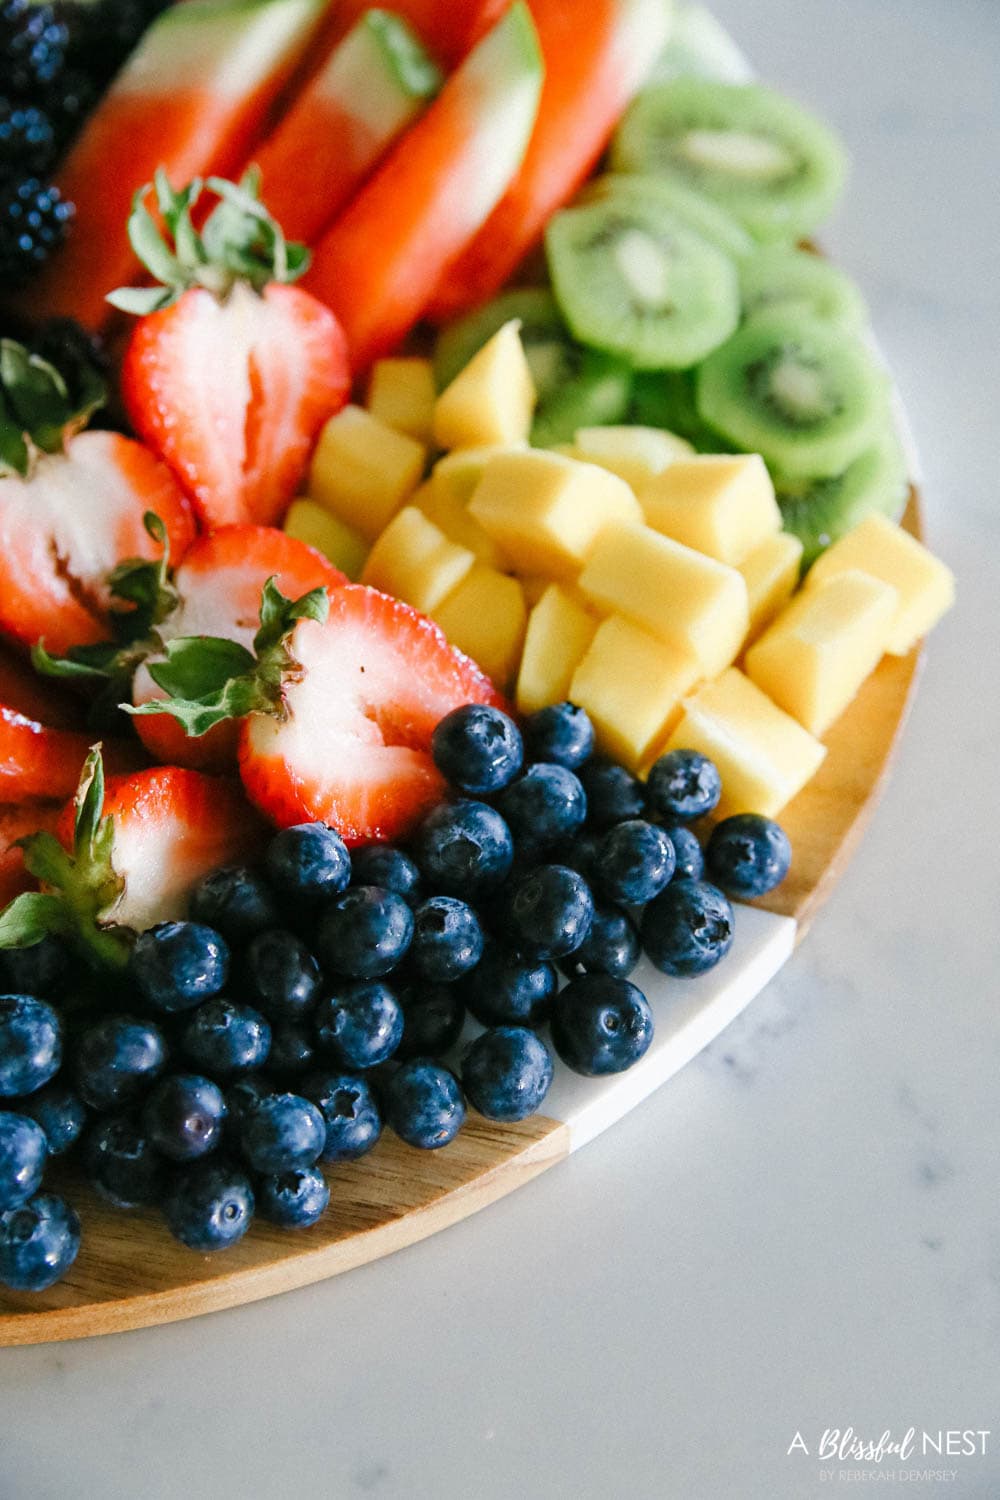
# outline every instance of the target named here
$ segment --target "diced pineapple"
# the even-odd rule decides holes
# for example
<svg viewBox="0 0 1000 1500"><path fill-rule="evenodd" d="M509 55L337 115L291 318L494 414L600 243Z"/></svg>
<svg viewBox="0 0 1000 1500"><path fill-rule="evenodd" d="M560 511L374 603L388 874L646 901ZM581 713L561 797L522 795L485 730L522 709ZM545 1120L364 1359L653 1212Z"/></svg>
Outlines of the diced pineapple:
<svg viewBox="0 0 1000 1500"><path fill-rule="evenodd" d="M284 532L320 551L352 581L357 581L361 574L368 552L368 545L364 538L318 503L308 498L294 500L285 516Z"/></svg>
<svg viewBox="0 0 1000 1500"><path fill-rule="evenodd" d="M572 456L607 469L622 478L636 491L651 478L660 474L670 465L693 455L694 449L685 439L661 429L637 425L580 428L575 433Z"/></svg>
<svg viewBox="0 0 1000 1500"><path fill-rule="evenodd" d="M396 431L363 409L349 404L325 424L313 457L308 486L309 495L370 541L374 541L421 481L426 456L425 447L406 434Z"/></svg>
<svg viewBox="0 0 1000 1500"><path fill-rule="evenodd" d="M488 462L469 505L470 513L496 540L518 570L548 575L557 580L574 577L592 550L599 534L612 522L641 522L641 509L626 482L604 470L541 449L499 453Z"/></svg>
<svg viewBox="0 0 1000 1500"><path fill-rule="evenodd" d="M647 524L664 535L730 565L738 565L756 546L781 529L781 517L771 479L761 456L755 455L697 455L671 464L657 476L648 480L638 492Z"/></svg>
<svg viewBox="0 0 1000 1500"><path fill-rule="evenodd" d="M578 580L582 593L606 611L617 611L699 661L704 676L713 676L733 661L745 637L749 616L746 584L738 571L639 524L606 527Z"/></svg>
<svg viewBox="0 0 1000 1500"><path fill-rule="evenodd" d="M377 360L372 368L368 389L367 408L374 417L398 431L405 433L426 445L431 442L436 391L432 362L428 359L416 357L391 357Z"/></svg>
<svg viewBox="0 0 1000 1500"><path fill-rule="evenodd" d="M703 684L684 704L684 713L660 751L682 748L698 750L714 761L720 773L723 791L717 810L720 818L747 811L774 818L811 777L825 758L826 748L739 671L732 667L712 681Z"/></svg>
<svg viewBox="0 0 1000 1500"><path fill-rule="evenodd" d="M497 454L513 450L518 451L526 450L527 444L513 445L494 444L456 450L441 457L434 466L431 475L431 483L445 496L464 506L468 503L480 481L487 463Z"/></svg>
<svg viewBox="0 0 1000 1500"><path fill-rule="evenodd" d="M790 533L782 531L768 537L756 547L738 566L747 585L750 615L747 643L751 643L787 603L794 592L798 582L803 551L802 541Z"/></svg>
<svg viewBox="0 0 1000 1500"><path fill-rule="evenodd" d="M587 651L573 675L568 694L570 700L585 709L593 721L599 749L637 771L653 747L667 733L680 714L682 697L701 676L700 666L691 652L672 646L620 615L613 615L600 624Z"/></svg>
<svg viewBox="0 0 1000 1500"><path fill-rule="evenodd" d="M843 712L883 655L898 605L898 594L892 586L857 569L831 576L800 592L746 654L746 672L753 682L812 733L820 737Z"/></svg>
<svg viewBox="0 0 1000 1500"><path fill-rule="evenodd" d="M373 546L362 574L362 581L396 597L431 615L469 572L475 561L473 553L449 540L441 530L414 506L407 506L396 515Z"/></svg>
<svg viewBox="0 0 1000 1500"><path fill-rule="evenodd" d="M548 704L560 702L567 698L573 674L589 646L598 627L598 619L562 586L550 583L530 612L516 689L517 706L522 712L530 713Z"/></svg>
<svg viewBox="0 0 1000 1500"><path fill-rule="evenodd" d="M858 568L894 587L899 598L886 649L893 655L906 655L954 603L955 583L950 569L907 532L884 517L873 515L862 522L818 558L807 576L807 585L811 587L845 570Z"/></svg>
<svg viewBox="0 0 1000 1500"><path fill-rule="evenodd" d="M433 430L436 441L442 448L453 449L488 444L507 444L527 440L536 399L535 387L520 338L520 320L514 319L502 326L458 374L439 396L434 409Z"/></svg>
<svg viewBox="0 0 1000 1500"><path fill-rule="evenodd" d="M437 486L431 477L415 493L410 500L453 541L471 550L478 560L502 572L508 568L508 562L502 550L488 533L478 524L448 485Z"/></svg>
<svg viewBox="0 0 1000 1500"><path fill-rule="evenodd" d="M452 643L473 658L500 687L507 688L517 669L526 630L527 612L523 591L518 580L478 562L434 611L434 617Z"/></svg>

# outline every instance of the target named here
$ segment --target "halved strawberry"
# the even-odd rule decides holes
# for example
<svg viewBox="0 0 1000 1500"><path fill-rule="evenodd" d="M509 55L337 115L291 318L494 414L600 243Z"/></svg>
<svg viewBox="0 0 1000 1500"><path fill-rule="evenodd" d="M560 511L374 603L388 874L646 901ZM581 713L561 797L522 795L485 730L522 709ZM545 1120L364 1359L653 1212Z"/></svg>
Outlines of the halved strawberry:
<svg viewBox="0 0 1000 1500"><path fill-rule="evenodd" d="M34 801L12 806L0 805L0 910L18 896L37 887L37 882L25 867L23 850L15 841L41 830L53 832L62 812L62 803L50 801Z"/></svg>
<svg viewBox="0 0 1000 1500"><path fill-rule="evenodd" d="M43 679L23 660L11 651L0 646L0 702L22 715L56 729L83 729L85 725L84 705L79 699L50 680Z"/></svg>
<svg viewBox="0 0 1000 1500"><path fill-rule="evenodd" d="M50 727L0 701L0 802L13 804L40 798L63 799L72 795L93 741L93 735L78 731ZM144 759L137 747L126 742L107 741L104 746L105 760L112 770L123 773L135 769Z"/></svg>

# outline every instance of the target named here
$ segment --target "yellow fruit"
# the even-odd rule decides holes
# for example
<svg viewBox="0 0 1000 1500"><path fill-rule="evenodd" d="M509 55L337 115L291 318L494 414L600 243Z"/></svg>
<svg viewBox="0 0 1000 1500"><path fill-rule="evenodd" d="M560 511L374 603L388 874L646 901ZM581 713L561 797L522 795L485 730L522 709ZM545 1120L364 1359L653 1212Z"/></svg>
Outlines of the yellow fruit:
<svg viewBox="0 0 1000 1500"><path fill-rule="evenodd" d="M504 325L472 358L436 400L433 418L433 431L436 442L443 448L451 449L490 444L507 444L527 440L536 399L535 387L520 338L520 320L515 319Z"/></svg>
<svg viewBox="0 0 1000 1500"><path fill-rule="evenodd" d="M436 486L432 479L423 484L411 500L449 539L471 550L479 561L503 572L508 566L506 557L492 538L472 517L465 506L448 486Z"/></svg>
<svg viewBox="0 0 1000 1500"><path fill-rule="evenodd" d="M308 484L309 495L370 541L376 538L420 483L426 456L424 445L383 423L360 407L348 405L325 424L314 454Z"/></svg>
<svg viewBox="0 0 1000 1500"><path fill-rule="evenodd" d="M517 706L523 713L530 713L548 704L562 701L568 697L572 676L590 644L599 622L569 591L557 584L549 584L531 610L528 621L516 691Z"/></svg>
<svg viewBox="0 0 1000 1500"><path fill-rule="evenodd" d="M845 570L858 568L894 587L897 592L897 606L886 648L893 655L905 655L933 627L954 602L955 588L954 577L948 567L900 527L882 516L871 516L823 553L806 576L809 588Z"/></svg>
<svg viewBox="0 0 1000 1500"><path fill-rule="evenodd" d="M745 637L749 616L746 584L738 571L640 525L608 526L578 579L582 593L607 612L620 612L686 654L692 654L699 662L704 676L714 676L734 659Z"/></svg>
<svg viewBox="0 0 1000 1500"><path fill-rule="evenodd" d="M773 818L809 780L823 760L827 749L738 670L732 667L714 680L703 684L684 704L683 716L659 751L682 748L698 750L714 761L720 771L723 790L717 813L722 817L749 811Z"/></svg>
<svg viewBox="0 0 1000 1500"><path fill-rule="evenodd" d="M579 428L575 434L572 456L598 465L621 477L636 491L650 479L664 471L669 465L692 456L695 450L686 440L661 429L638 425Z"/></svg>
<svg viewBox="0 0 1000 1500"><path fill-rule="evenodd" d="M518 580L480 563L475 565L434 611L434 617L452 643L473 658L499 686L506 688L512 680L519 661L527 624L527 609L522 588Z"/></svg>
<svg viewBox="0 0 1000 1500"><path fill-rule="evenodd" d="M574 577L592 550L599 534L612 522L641 521L640 505L623 480L600 468L540 449L500 453L489 460L469 505L470 513L495 539L517 569L529 574L543 574L558 580Z"/></svg>
<svg viewBox="0 0 1000 1500"><path fill-rule="evenodd" d="M781 518L770 477L760 455L698 455L676 461L642 486L638 493L647 524L664 535L730 565L738 565L756 546L781 529Z"/></svg>
<svg viewBox="0 0 1000 1500"><path fill-rule="evenodd" d="M844 710L882 657L899 602L895 588L859 570L837 573L800 592L746 654L746 672L753 682L813 734L822 736Z"/></svg>
<svg viewBox="0 0 1000 1500"><path fill-rule="evenodd" d="M432 615L472 568L475 560L472 552L454 543L416 507L407 506L396 515L373 546L362 574L362 582L396 596L420 610Z"/></svg>
<svg viewBox="0 0 1000 1500"><path fill-rule="evenodd" d="M372 416L394 429L407 434L425 445L431 441L436 389L431 360L417 357L393 357L377 360L372 368L368 390L367 407Z"/></svg>
<svg viewBox="0 0 1000 1500"><path fill-rule="evenodd" d="M294 500L285 516L284 532L320 551L353 582L360 577L368 552L366 540L322 506L308 498Z"/></svg>
<svg viewBox="0 0 1000 1500"><path fill-rule="evenodd" d="M653 746L663 738L680 714L682 697L702 675L697 660L688 652L668 644L620 615L613 615L600 624L587 651L573 675L567 697L587 711L593 721L599 749L634 770L640 769Z"/></svg>
<svg viewBox="0 0 1000 1500"><path fill-rule="evenodd" d="M523 449L527 446L497 444L459 449L444 455L434 465L431 475L431 483L443 496L464 506L469 502L481 478L486 465L496 454L510 451L511 447Z"/></svg>
<svg viewBox="0 0 1000 1500"><path fill-rule="evenodd" d="M787 532L779 532L763 540L738 566L747 586L750 614L748 642L753 640L787 603L798 585L803 546L798 538Z"/></svg>

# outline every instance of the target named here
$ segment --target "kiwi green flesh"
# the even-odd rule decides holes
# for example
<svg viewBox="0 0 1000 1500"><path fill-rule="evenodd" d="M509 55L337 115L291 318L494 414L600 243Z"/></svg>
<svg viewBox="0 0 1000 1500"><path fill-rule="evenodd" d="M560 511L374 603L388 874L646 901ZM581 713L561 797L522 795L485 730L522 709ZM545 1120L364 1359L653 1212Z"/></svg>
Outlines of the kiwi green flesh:
<svg viewBox="0 0 1000 1500"><path fill-rule="evenodd" d="M434 353L434 372L438 389L443 390L469 361L504 324L515 318L521 321L521 336L530 363L532 347L539 346L551 351L561 344L570 344L555 298L546 289L522 288L505 292L490 302L444 327L438 335ZM544 376L552 361L539 355L537 373L533 370L536 381ZM565 376L563 370L552 368L551 377L556 384Z"/></svg>
<svg viewBox="0 0 1000 1500"><path fill-rule="evenodd" d="M881 438L863 452L840 474L812 480L788 478L776 469L772 471L777 499L781 510L784 529L799 537L803 544L803 569L808 568L825 549L870 515L877 513L897 521L904 510L908 490L905 461L898 438L893 430L887 429Z"/></svg>
<svg viewBox="0 0 1000 1500"><path fill-rule="evenodd" d="M735 260L741 260L757 251L756 242L735 218L704 195L675 180L650 174L608 173L592 180L578 197L577 203L608 201L657 201L673 211L697 233Z"/></svg>
<svg viewBox="0 0 1000 1500"><path fill-rule="evenodd" d="M739 272L744 318L750 318L775 309L793 313L799 317L813 317L844 330L857 331L867 324L867 311L860 293L851 279L820 256L804 250L775 247L764 247L739 264Z"/></svg>
<svg viewBox="0 0 1000 1500"><path fill-rule="evenodd" d="M596 350L581 350L575 374L560 386L551 386L537 406L531 432L531 442L536 446L545 447L572 442L577 430L582 427L619 424L628 417L633 380L632 371L625 362Z"/></svg>
<svg viewBox="0 0 1000 1500"><path fill-rule="evenodd" d="M628 416L629 421L642 426L658 427L687 439L699 452L714 453L734 451L731 443L705 423L699 415L695 404L694 371L665 371L640 372L634 378Z"/></svg>

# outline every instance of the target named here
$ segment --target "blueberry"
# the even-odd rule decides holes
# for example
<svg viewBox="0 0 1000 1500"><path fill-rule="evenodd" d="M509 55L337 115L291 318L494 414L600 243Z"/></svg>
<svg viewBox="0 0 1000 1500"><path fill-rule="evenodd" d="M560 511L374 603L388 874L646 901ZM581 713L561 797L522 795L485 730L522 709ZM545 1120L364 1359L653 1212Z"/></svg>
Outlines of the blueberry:
<svg viewBox="0 0 1000 1500"><path fill-rule="evenodd" d="M413 860L401 850L387 845L375 844L353 851L352 856L352 884L376 886L401 896L412 906L417 906L422 899L419 869Z"/></svg>
<svg viewBox="0 0 1000 1500"><path fill-rule="evenodd" d="M300 1021L310 1013L320 993L322 977L318 962L305 943L294 934L284 929L273 929L256 935L246 950L244 967L247 983L254 1002L270 1021Z"/></svg>
<svg viewBox="0 0 1000 1500"><path fill-rule="evenodd" d="M520 731L509 716L496 707L474 703L461 706L445 716L435 728L432 738L432 755L439 770L456 789L474 796L494 793L507 786L520 771L523 760L523 746Z"/></svg>
<svg viewBox="0 0 1000 1500"><path fill-rule="evenodd" d="M138 936L130 958L130 972L137 986L150 1005L159 1010L173 1012L189 1009L220 992L227 980L230 963L229 945L215 928L195 922L176 921L158 924Z"/></svg>
<svg viewBox="0 0 1000 1500"><path fill-rule="evenodd" d="M462 1083L470 1102L485 1118L504 1121L521 1121L538 1111L551 1085L553 1074L552 1058L547 1048L534 1031L523 1027L511 1026L484 1031L467 1049L462 1062Z"/></svg>
<svg viewBox="0 0 1000 1500"><path fill-rule="evenodd" d="M693 750L677 749L665 753L655 761L648 775L646 791L649 806L656 813L673 821L689 822L712 811L718 803L722 789L720 775L714 763L701 753Z"/></svg>
<svg viewBox="0 0 1000 1500"><path fill-rule="evenodd" d="M224 1128L227 1139L238 1141L244 1119L257 1105L263 1097L275 1091L273 1087L261 1074L251 1073L240 1077L225 1090L224 1099L226 1108Z"/></svg>
<svg viewBox="0 0 1000 1500"><path fill-rule="evenodd" d="M324 1118L318 1107L308 1100L291 1092L264 1096L244 1119L240 1134L242 1152L248 1164L256 1171L272 1173L314 1165L326 1144L326 1128Z"/></svg>
<svg viewBox="0 0 1000 1500"><path fill-rule="evenodd" d="M527 958L492 938L487 942L480 964L461 982L461 993L471 1014L484 1026L540 1026L548 1017L558 984L557 972L549 962Z"/></svg>
<svg viewBox="0 0 1000 1500"><path fill-rule="evenodd" d="M0 1211L18 1206L32 1196L41 1185L48 1153L47 1141L44 1131L33 1119L18 1113L0 1112Z"/></svg>
<svg viewBox="0 0 1000 1500"><path fill-rule="evenodd" d="M381 1112L370 1082L347 1073L318 1072L311 1075L302 1085L303 1094L320 1109L325 1125L325 1143L321 1154L324 1161L328 1162L357 1159L371 1149L379 1139L382 1128Z"/></svg>
<svg viewBox="0 0 1000 1500"><path fill-rule="evenodd" d="M164 1197L163 1210L168 1227L177 1239L194 1250L208 1252L225 1249L239 1241L249 1229L253 1217L255 1202L250 1180L242 1170L224 1161L209 1158L178 1170Z"/></svg>
<svg viewBox="0 0 1000 1500"><path fill-rule="evenodd" d="M414 933L409 955L409 965L413 972L423 979L438 983L450 983L475 967L483 953L484 935L477 915L467 903L450 896L434 896L423 903L414 911Z"/></svg>
<svg viewBox="0 0 1000 1500"><path fill-rule="evenodd" d="M524 725L524 740L530 760L554 763L574 771L588 760L593 751L595 738L593 725L585 710L569 702L563 702L542 708L529 716Z"/></svg>
<svg viewBox="0 0 1000 1500"><path fill-rule="evenodd" d="M316 939L319 957L333 971L354 978L375 978L389 973L400 961L409 947L413 933L413 913L403 898L382 888L365 886L352 888L340 896L325 909L318 923Z"/></svg>
<svg viewBox="0 0 1000 1500"><path fill-rule="evenodd" d="M80 1243L80 1222L75 1212L60 1198L51 1194L39 1194L24 1204L0 1214L0 1283L15 1291L43 1291L62 1278L76 1259Z"/></svg>
<svg viewBox="0 0 1000 1500"><path fill-rule="evenodd" d="M318 1044L341 1066L350 1069L364 1069L376 1066L390 1058L398 1048L403 1032L403 1013L395 994L386 984L376 981L344 983L319 1003L314 1021Z"/></svg>
<svg viewBox="0 0 1000 1500"><path fill-rule="evenodd" d="M716 887L705 882L685 880L673 883L645 909L641 924L641 935L644 948L652 963L663 972L676 977L695 976L712 968L725 956L732 944L734 932L734 914L729 901Z"/></svg>
<svg viewBox="0 0 1000 1500"><path fill-rule="evenodd" d="M412 1059L402 1064L389 1082L387 1094L387 1115L389 1123L397 1135L407 1144L422 1149L438 1149L448 1144L458 1132L465 1118L466 1110L461 1088L455 1075L446 1068L428 1059Z"/></svg>
<svg viewBox="0 0 1000 1500"><path fill-rule="evenodd" d="M509 873L513 858L513 841L510 830L500 813L486 803L464 799L436 807L423 822L416 838L416 858L423 875L436 891L471 899L498 890Z"/></svg>
<svg viewBox="0 0 1000 1500"><path fill-rule="evenodd" d="M317 1054L316 1044L310 1017L310 1022L287 1022L276 1026L272 1031L271 1046L267 1061L267 1071L274 1078L283 1082L292 1082L315 1065Z"/></svg>
<svg viewBox="0 0 1000 1500"><path fill-rule="evenodd" d="M589 823L596 828L607 828L618 822L642 816L645 806L645 794L641 783L624 767L616 763L599 760L591 760L580 768L579 778L586 794Z"/></svg>
<svg viewBox="0 0 1000 1500"><path fill-rule="evenodd" d="M205 1002L189 1019L181 1035L182 1046L187 1057L209 1076L215 1079L226 1079L238 1073L262 1067L268 1059L271 1048L271 1028L265 1017L254 1008L217 997Z"/></svg>
<svg viewBox="0 0 1000 1500"><path fill-rule="evenodd" d="M62 1061L62 1030L58 1015L48 1003L31 995L0 995L0 1099L32 1094L56 1075Z"/></svg>
<svg viewBox="0 0 1000 1500"><path fill-rule="evenodd" d="M595 884L608 900L626 905L645 904L669 884L675 870L675 856L673 846L668 836L661 828L642 819L630 819L616 825L606 833L597 852L595 867Z"/></svg>
<svg viewBox="0 0 1000 1500"><path fill-rule="evenodd" d="M133 1114L123 1113L104 1117L95 1123L84 1141L83 1163L88 1179L101 1195L117 1207L128 1208L153 1205L161 1199L166 1179L166 1167L139 1120Z"/></svg>
<svg viewBox="0 0 1000 1500"><path fill-rule="evenodd" d="M190 903L191 916L198 922L208 924L222 934L230 944L237 947L247 942L257 933L280 924L280 917L274 897L260 874L245 865L219 867L201 879L193 890Z"/></svg>
<svg viewBox="0 0 1000 1500"><path fill-rule="evenodd" d="M741 814L724 819L715 826L708 841L705 858L708 873L715 882L730 895L750 899L766 894L783 881L790 867L792 854L790 841L780 825L765 817L754 814Z"/></svg>
<svg viewBox="0 0 1000 1500"><path fill-rule="evenodd" d="M347 888L352 875L352 860L344 841L335 830L322 823L314 822L282 829L272 838L265 857L265 868L270 883L283 895L299 900L314 901L339 894Z"/></svg>
<svg viewBox="0 0 1000 1500"><path fill-rule="evenodd" d="M77 1043L75 1063L76 1084L85 1104L97 1110L108 1110L137 1100L162 1072L167 1054L166 1042L158 1025L129 1016L110 1016L92 1025L82 1032Z"/></svg>
<svg viewBox="0 0 1000 1500"><path fill-rule="evenodd" d="M68 949L66 943L52 936L46 936L29 947L0 949L0 992L29 994L33 996L46 997L56 991L67 977L69 969Z"/></svg>
<svg viewBox="0 0 1000 1500"><path fill-rule="evenodd" d="M603 831L596 829L583 829L570 840L556 847L549 857L551 862L562 864L580 873L589 883L593 883L597 869L598 853L604 836Z"/></svg>
<svg viewBox="0 0 1000 1500"><path fill-rule="evenodd" d="M532 853L547 850L562 840L571 838L583 824L587 815L587 798L579 778L571 771L557 764L536 763L530 767L521 778L506 789L498 800L498 807L509 826L517 848Z"/></svg>
<svg viewBox="0 0 1000 1500"><path fill-rule="evenodd" d="M679 824L664 825L664 830L670 839L675 851L675 878L700 880L704 872L704 860L700 843L694 832L689 828Z"/></svg>
<svg viewBox="0 0 1000 1500"><path fill-rule="evenodd" d="M226 1109L224 1097L219 1086L203 1076L192 1074L171 1074L156 1085L146 1101L142 1118L145 1131L152 1144L162 1155L175 1162L194 1160L214 1150L221 1140Z"/></svg>
<svg viewBox="0 0 1000 1500"><path fill-rule="evenodd" d="M569 979L586 974L605 974L621 978L627 977L637 965L641 956L641 943L637 928L628 915L616 906L597 903L592 924L586 939L572 954L560 961L560 966Z"/></svg>
<svg viewBox="0 0 1000 1500"><path fill-rule="evenodd" d="M513 888L507 907L507 928L514 946L532 959L555 959L569 954L585 940L593 919L594 905L590 888L579 873L557 865L542 865L522 877Z"/></svg>
<svg viewBox="0 0 1000 1500"><path fill-rule="evenodd" d="M395 1055L401 1060L421 1056L441 1056L453 1046L461 1034L465 1016L465 1006L459 986L451 984L433 984L419 983L404 987L399 996L403 1012L403 1034Z"/></svg>
<svg viewBox="0 0 1000 1500"><path fill-rule="evenodd" d="M308 1167L262 1176L257 1183L257 1210L263 1217L285 1229L310 1227L321 1218L329 1203L330 1191L322 1172L317 1167Z"/></svg>
<svg viewBox="0 0 1000 1500"><path fill-rule="evenodd" d="M576 1072L590 1077L622 1072L634 1065L644 1054L652 1041L654 1026L652 1013L643 992L626 979L594 974L572 980L557 996L552 1019L552 1039L559 1057Z"/></svg>
<svg viewBox="0 0 1000 1500"><path fill-rule="evenodd" d="M87 1122L88 1112L82 1100L74 1090L58 1081L54 1081L24 1101L19 1102L18 1108L40 1125L47 1139L49 1154L53 1156L62 1155L71 1149L80 1137Z"/></svg>

